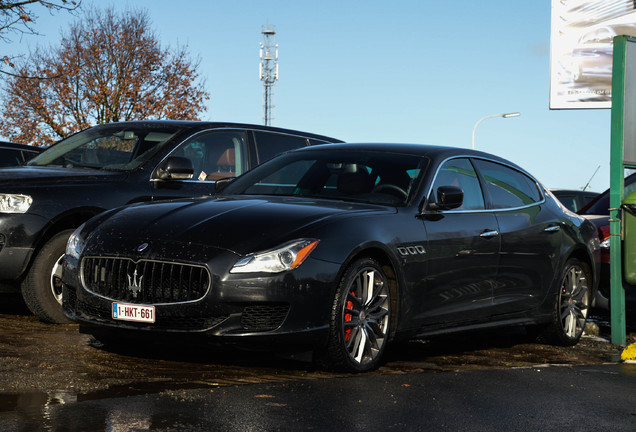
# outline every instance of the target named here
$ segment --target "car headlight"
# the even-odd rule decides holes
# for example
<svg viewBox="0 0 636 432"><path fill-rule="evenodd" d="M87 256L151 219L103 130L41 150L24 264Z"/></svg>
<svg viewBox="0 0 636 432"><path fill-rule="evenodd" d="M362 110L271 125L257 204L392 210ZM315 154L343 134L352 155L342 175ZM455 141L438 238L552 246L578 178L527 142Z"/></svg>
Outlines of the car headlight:
<svg viewBox="0 0 636 432"><path fill-rule="evenodd" d="M78 260L82 251L84 244L84 240L82 236L81 237L81 232L85 225L82 225L72 233L68 240L65 254Z"/></svg>
<svg viewBox="0 0 636 432"><path fill-rule="evenodd" d="M31 205L33 201L31 196L18 194L0 194L0 213L24 213L28 210Z"/></svg>
<svg viewBox="0 0 636 432"><path fill-rule="evenodd" d="M231 269L229 273L254 273L259 272L276 273L296 268L302 264L319 243L318 239L301 239L286 244L271 250L250 254L240 259Z"/></svg>

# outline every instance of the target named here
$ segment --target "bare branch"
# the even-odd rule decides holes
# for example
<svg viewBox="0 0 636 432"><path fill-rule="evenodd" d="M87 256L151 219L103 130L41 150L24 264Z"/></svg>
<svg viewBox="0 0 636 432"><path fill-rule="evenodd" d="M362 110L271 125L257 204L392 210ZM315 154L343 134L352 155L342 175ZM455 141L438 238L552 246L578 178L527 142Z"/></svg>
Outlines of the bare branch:
<svg viewBox="0 0 636 432"><path fill-rule="evenodd" d="M59 75L51 76L23 76L9 72L0 69L0 73L6 75L17 78L28 79L37 80L56 79L61 77Z"/></svg>

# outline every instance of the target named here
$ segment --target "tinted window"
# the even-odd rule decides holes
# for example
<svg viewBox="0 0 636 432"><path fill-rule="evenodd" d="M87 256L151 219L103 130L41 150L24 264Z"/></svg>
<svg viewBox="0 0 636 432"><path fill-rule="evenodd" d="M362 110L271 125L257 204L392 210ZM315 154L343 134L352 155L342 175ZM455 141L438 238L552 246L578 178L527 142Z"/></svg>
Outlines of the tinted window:
<svg viewBox="0 0 636 432"><path fill-rule="evenodd" d="M541 200L541 195L535 182L530 178L524 174L509 167L496 163L475 159L474 162L486 182L486 186L490 199L492 208L514 208L526 206Z"/></svg>
<svg viewBox="0 0 636 432"><path fill-rule="evenodd" d="M558 200L568 209L574 212L578 211L579 209L579 203L577 197L572 195L557 195Z"/></svg>
<svg viewBox="0 0 636 432"><path fill-rule="evenodd" d="M372 203L396 206L404 205L410 196L414 194L427 162L426 160L415 156L380 152L342 151L305 151L290 153L260 165L228 185L223 194L287 195Z"/></svg>
<svg viewBox="0 0 636 432"><path fill-rule="evenodd" d="M462 189L464 193L464 198L462 206L457 210L471 210L484 209L484 200L482 191L475 171L472 165L468 159L462 158L460 159L454 159L444 162L437 174L433 185L431 201L436 203L436 192L438 187L443 186L456 186Z"/></svg>
<svg viewBox="0 0 636 432"><path fill-rule="evenodd" d="M0 149L0 167L4 167L15 166L22 164L24 160L21 150L5 149Z"/></svg>
<svg viewBox="0 0 636 432"><path fill-rule="evenodd" d="M257 153L258 163L262 163L285 151L307 146L307 141L305 138L295 136L264 132L254 132Z"/></svg>
<svg viewBox="0 0 636 432"><path fill-rule="evenodd" d="M585 206L595 199L598 194L591 192L579 191L557 190L553 190L552 192L563 205L570 210L574 212L578 212L580 210Z"/></svg>
<svg viewBox="0 0 636 432"><path fill-rule="evenodd" d="M244 171L245 149L245 132L233 131L213 131L198 135L192 138L170 155L173 156L186 157L192 162L195 180L217 180L222 178L239 176Z"/></svg>

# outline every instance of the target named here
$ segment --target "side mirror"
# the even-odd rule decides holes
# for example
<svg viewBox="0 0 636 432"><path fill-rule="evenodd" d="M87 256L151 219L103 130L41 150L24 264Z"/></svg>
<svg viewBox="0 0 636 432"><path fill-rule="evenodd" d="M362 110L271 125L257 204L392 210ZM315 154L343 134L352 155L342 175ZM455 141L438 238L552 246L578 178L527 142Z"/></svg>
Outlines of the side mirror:
<svg viewBox="0 0 636 432"><path fill-rule="evenodd" d="M433 202L429 203L429 208L433 210L449 210L454 209L460 207L463 203L463 192L461 188L454 186L439 186L436 192L437 196L437 202Z"/></svg>
<svg viewBox="0 0 636 432"><path fill-rule="evenodd" d="M191 160L183 157L172 156L167 158L163 164L157 170L158 177L163 180L185 180L192 179L194 175L194 169Z"/></svg>

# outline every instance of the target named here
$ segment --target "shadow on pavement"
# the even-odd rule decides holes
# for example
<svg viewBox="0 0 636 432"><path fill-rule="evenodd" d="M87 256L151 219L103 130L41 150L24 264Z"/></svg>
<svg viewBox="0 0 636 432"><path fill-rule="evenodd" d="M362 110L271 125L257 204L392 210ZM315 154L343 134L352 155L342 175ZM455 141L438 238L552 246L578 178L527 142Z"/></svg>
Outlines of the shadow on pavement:
<svg viewBox="0 0 636 432"><path fill-rule="evenodd" d="M18 315L22 316L27 315L32 315L23 300L21 294L17 293L2 293L0 296L0 314L7 315Z"/></svg>

